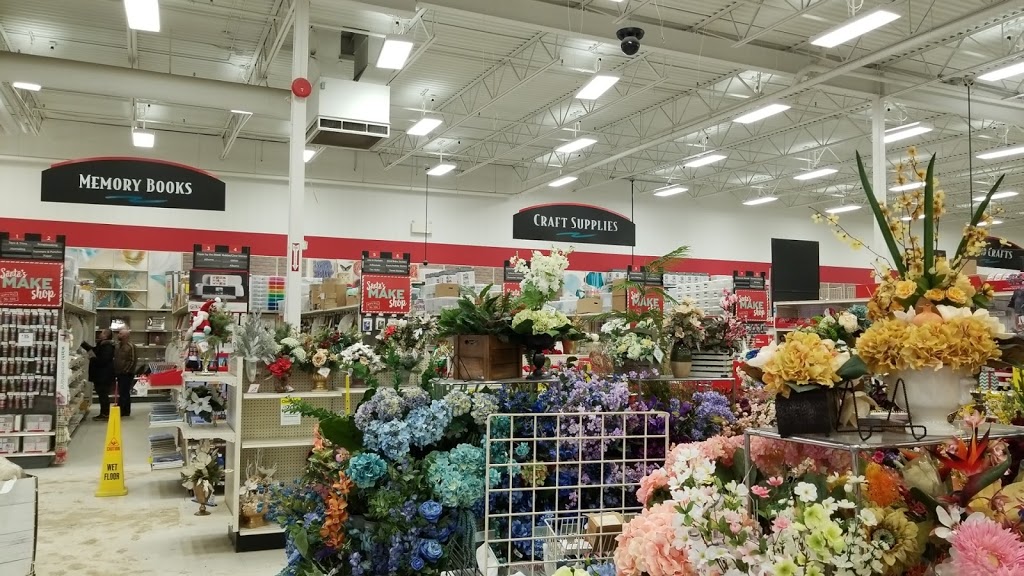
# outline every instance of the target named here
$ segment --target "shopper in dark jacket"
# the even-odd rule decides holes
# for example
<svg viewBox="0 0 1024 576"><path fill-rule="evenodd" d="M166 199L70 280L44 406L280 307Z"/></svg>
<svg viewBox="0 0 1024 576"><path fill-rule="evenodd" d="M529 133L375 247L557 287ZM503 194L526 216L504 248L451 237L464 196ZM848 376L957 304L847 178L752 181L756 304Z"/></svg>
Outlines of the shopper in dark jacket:
<svg viewBox="0 0 1024 576"><path fill-rule="evenodd" d="M99 400L100 408L100 414L93 419L97 421L105 421L109 418L110 394L115 378L115 368L114 364L115 352L115 346L112 339L112 331L104 328L100 333L94 346L84 341L80 346L91 354L89 365L89 379L94 385Z"/></svg>
<svg viewBox="0 0 1024 576"><path fill-rule="evenodd" d="M121 417L127 417L131 415L131 395L134 385L137 360L135 346L130 340L130 332L127 328L119 331L115 354L115 367L121 413Z"/></svg>

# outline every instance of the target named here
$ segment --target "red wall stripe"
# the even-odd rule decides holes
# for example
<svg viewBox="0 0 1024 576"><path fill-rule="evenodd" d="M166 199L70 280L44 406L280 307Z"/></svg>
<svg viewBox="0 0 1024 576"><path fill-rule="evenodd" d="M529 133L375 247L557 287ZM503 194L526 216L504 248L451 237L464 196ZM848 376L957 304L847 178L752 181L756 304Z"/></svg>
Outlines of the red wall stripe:
<svg viewBox="0 0 1024 576"><path fill-rule="evenodd" d="M250 246L252 255L286 257L287 236L279 234L214 230L182 229L142 226L0 218L0 230L26 233L65 234L67 246L115 249L126 249L191 253L195 243ZM424 261L424 245L417 242L307 236L308 248L304 256L313 258L359 259L363 250L411 253L414 262ZM476 266L499 266L518 250L526 256L531 249L431 243L427 248L427 258L430 263ZM717 275L731 275L734 271L769 272L770 263L687 258L677 271L701 272ZM624 268L631 263L630 255L580 251L570 255L571 269L601 271ZM869 277L869 270L862 268L821 266L821 282L865 284ZM640 266L658 256L637 256L634 265Z"/></svg>

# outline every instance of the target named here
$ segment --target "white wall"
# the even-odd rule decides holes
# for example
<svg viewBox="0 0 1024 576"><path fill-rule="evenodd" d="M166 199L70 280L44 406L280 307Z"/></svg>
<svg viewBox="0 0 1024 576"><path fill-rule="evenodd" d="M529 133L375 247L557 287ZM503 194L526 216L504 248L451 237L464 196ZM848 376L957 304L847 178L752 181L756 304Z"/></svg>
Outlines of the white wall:
<svg viewBox="0 0 1024 576"><path fill-rule="evenodd" d="M0 190L3 194L1 217L286 234L287 194L285 145L239 141L226 161L219 160L220 138L160 132L154 150L132 148L127 128L50 121L44 125L44 135L0 138ZM770 205L746 208L730 195L695 200L682 195L668 198L636 197L635 218L638 228L636 254L658 255L684 244L690 246L692 258L766 262L771 260L770 239L774 237L820 241L822 266L868 267L873 258L867 250L854 252L832 236L826 226L812 224L809 209ZM420 241L423 237L410 234L411 221L423 222L423 177L412 179L413 169L401 166L385 173L376 155L329 149L307 166L306 236ZM40 172L54 161L93 156L141 156L181 162L213 172L227 183L227 211L222 212L44 203L39 201ZM490 166L462 180L453 176L431 179L430 221L433 233L430 242L518 248L547 247L547 243L517 240L511 238L512 215L525 206L560 201L593 204L630 215L629 190L626 182L587 192L555 191L518 196L512 194L521 185L508 168ZM867 209L841 217L850 232L869 243L873 236ZM579 250L629 254L629 247L579 246ZM959 225L943 235L952 239ZM497 189L500 194L480 194Z"/></svg>

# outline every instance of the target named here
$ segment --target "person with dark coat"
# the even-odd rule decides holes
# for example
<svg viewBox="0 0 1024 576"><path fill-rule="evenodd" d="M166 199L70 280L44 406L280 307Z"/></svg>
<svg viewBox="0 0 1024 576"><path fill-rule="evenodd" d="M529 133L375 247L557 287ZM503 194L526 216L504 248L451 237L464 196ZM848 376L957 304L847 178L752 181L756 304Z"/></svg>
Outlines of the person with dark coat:
<svg viewBox="0 0 1024 576"><path fill-rule="evenodd" d="M91 354L88 371L90 380L94 385L100 403L100 414L92 419L98 421L109 420L110 395L115 379L115 347L110 329L104 329L100 333L94 346L86 342L81 343L81 347Z"/></svg>
<svg viewBox="0 0 1024 576"><path fill-rule="evenodd" d="M132 392L135 380L137 361L136 349L130 338L130 330L123 329L118 332L118 339L115 349L115 377L118 389L120 412L122 417L131 417Z"/></svg>

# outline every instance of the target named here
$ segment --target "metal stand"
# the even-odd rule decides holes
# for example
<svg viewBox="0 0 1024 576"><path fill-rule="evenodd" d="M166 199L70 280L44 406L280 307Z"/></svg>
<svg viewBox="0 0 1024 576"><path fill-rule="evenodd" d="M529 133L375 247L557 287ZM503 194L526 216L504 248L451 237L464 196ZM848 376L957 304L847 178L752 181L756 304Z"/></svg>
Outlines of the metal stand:
<svg viewBox="0 0 1024 576"><path fill-rule="evenodd" d="M840 413L848 400L852 403L856 423L854 427L841 428L837 425L837 432L857 432L862 441L867 441L875 432L896 431L908 433L916 440L920 440L927 436L927 429L924 425L914 424L908 400L904 381L900 377L894 384L891 396L893 400L888 408L885 421L880 422L870 421L866 424L862 423L856 399L856 390L853 382L845 382L835 389L839 394L839 409ZM894 409L900 406L896 401L899 394L902 394L903 406L907 420L893 419ZM902 418L903 413L895 412Z"/></svg>

